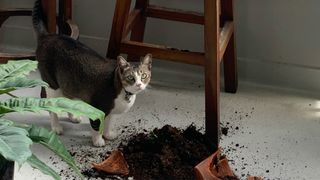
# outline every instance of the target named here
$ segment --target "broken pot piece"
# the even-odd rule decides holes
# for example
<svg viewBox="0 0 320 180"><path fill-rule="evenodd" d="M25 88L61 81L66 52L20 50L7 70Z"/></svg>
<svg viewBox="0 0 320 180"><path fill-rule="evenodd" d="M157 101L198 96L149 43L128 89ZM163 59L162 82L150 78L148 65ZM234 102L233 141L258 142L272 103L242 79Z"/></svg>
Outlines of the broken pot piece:
<svg viewBox="0 0 320 180"><path fill-rule="evenodd" d="M196 179L199 180L212 180L231 179L238 179L234 174L230 167L228 163L228 160L220 155L220 149L217 151L212 155L197 165L195 168Z"/></svg>
<svg viewBox="0 0 320 180"><path fill-rule="evenodd" d="M196 180L238 180L240 179L236 176L234 174L228 163L228 161L225 156L221 156L221 151L219 148L214 154L210 156L200 163L195 167ZM263 180L263 177L250 176L246 179L249 180Z"/></svg>
<svg viewBox="0 0 320 180"><path fill-rule="evenodd" d="M93 163L94 168L98 170L103 171L109 174L118 175L123 175L127 176L129 173L129 167L124 157L122 152L118 150L114 150L108 158L99 164Z"/></svg>

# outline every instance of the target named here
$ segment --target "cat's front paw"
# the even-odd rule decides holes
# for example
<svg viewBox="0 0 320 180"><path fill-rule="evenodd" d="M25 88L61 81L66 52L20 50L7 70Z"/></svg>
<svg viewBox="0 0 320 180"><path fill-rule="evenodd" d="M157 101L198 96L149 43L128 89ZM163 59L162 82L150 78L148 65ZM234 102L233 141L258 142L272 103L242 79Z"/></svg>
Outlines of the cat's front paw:
<svg viewBox="0 0 320 180"><path fill-rule="evenodd" d="M110 140L115 140L118 136L118 134L116 132L112 131L106 131L103 136L105 139Z"/></svg>
<svg viewBox="0 0 320 180"><path fill-rule="evenodd" d="M61 135L63 132L63 127L60 125L55 125L53 126L52 127L52 131L56 133L57 135Z"/></svg>
<svg viewBox="0 0 320 180"><path fill-rule="evenodd" d="M68 114L69 120L73 123L79 123L83 120L82 119L81 117L75 117L73 114L69 113Z"/></svg>
<svg viewBox="0 0 320 180"><path fill-rule="evenodd" d="M96 136L92 136L92 141L94 146L99 147L105 146L105 141L102 137L102 135L98 135Z"/></svg>

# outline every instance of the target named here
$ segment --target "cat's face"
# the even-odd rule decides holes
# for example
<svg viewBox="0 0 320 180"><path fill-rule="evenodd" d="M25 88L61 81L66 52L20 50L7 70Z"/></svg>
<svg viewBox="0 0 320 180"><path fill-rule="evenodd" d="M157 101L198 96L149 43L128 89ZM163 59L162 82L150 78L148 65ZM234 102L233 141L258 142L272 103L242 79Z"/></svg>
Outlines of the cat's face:
<svg viewBox="0 0 320 180"><path fill-rule="evenodd" d="M122 85L125 89L127 91L131 93L136 94L140 92L146 88L149 83L151 79L152 56L151 54L147 54L141 61L139 65L132 65L126 61L123 57L119 56L117 60L118 62L118 66L120 70L120 77Z"/></svg>

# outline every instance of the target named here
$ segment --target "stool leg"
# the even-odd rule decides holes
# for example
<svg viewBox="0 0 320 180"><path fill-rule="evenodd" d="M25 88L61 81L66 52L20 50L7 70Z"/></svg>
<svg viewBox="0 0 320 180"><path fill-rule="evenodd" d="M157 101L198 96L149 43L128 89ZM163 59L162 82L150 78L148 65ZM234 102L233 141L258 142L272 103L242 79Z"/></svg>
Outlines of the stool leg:
<svg viewBox="0 0 320 180"><path fill-rule="evenodd" d="M218 148L219 140L219 132L220 126L219 121L220 113L219 115L220 107L219 99L220 93L220 64L218 59L219 55L219 35L219 17L218 0L205 0L204 7L204 15L205 20L204 27L205 49L205 120L206 134L213 142Z"/></svg>
<svg viewBox="0 0 320 180"><path fill-rule="evenodd" d="M42 0L42 4L44 11L44 12L46 15L47 20L46 20L48 32L51 33L56 33L56 0ZM46 98L47 96L46 91L44 87L42 87L41 90L40 97L42 98Z"/></svg>
<svg viewBox="0 0 320 180"><path fill-rule="evenodd" d="M112 28L109 40L109 43L107 53L107 57L115 60L120 53L120 48L121 42L124 37L123 36L123 32L126 24L127 16L128 18L131 2L131 0L117 0L114 14Z"/></svg>
<svg viewBox="0 0 320 180"><path fill-rule="evenodd" d="M232 37L231 37L224 55L224 74L225 90L226 92L235 93L237 90L238 83L237 74L237 61L236 57L235 38L235 33L233 33ZM233 21L233 0L223 0L221 3L222 8L222 13L221 15L222 21Z"/></svg>
<svg viewBox="0 0 320 180"><path fill-rule="evenodd" d="M56 33L56 0L42 0L42 4L44 9L44 11L47 17L47 28L49 33Z"/></svg>
<svg viewBox="0 0 320 180"><path fill-rule="evenodd" d="M133 26L132 28L130 40L135 41L142 42L144 37L145 27L147 18L144 15L145 10L149 4L149 0L136 0L135 9L142 9L142 13L140 14L139 19ZM140 56L128 55L128 59L130 60L137 61L140 59Z"/></svg>
<svg viewBox="0 0 320 180"><path fill-rule="evenodd" d="M59 0L59 9L58 20L59 30L59 34L70 34L69 29L68 30L66 21L72 19L72 0Z"/></svg>
<svg viewBox="0 0 320 180"><path fill-rule="evenodd" d="M238 85L237 68L236 50L235 47L235 39L234 32L230 40L224 55L224 75L225 91L231 93L236 93Z"/></svg>

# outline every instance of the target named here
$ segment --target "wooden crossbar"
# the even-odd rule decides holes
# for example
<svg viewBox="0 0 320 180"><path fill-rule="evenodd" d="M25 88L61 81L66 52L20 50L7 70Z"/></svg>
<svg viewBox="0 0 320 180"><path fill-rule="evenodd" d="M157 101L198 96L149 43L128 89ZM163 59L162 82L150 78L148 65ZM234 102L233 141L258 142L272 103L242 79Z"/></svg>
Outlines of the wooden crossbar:
<svg viewBox="0 0 320 180"><path fill-rule="evenodd" d="M121 42L120 51L126 53L133 55L140 56L149 53L153 54L153 56L157 58L186 63L196 65L204 65L204 53L200 52L192 52L188 50L182 50L161 45L157 45L153 44L134 41L125 40ZM234 23L228 20L220 31L219 40L219 61L221 62L223 58L224 52L225 52L230 39L234 31ZM135 16L137 15L132 15Z"/></svg>
<svg viewBox="0 0 320 180"><path fill-rule="evenodd" d="M5 63L9 60L13 60L26 59L35 59L35 53L30 53L18 54L4 53L0 53L0 63Z"/></svg>
<svg viewBox="0 0 320 180"><path fill-rule="evenodd" d="M15 9L0 9L0 16L9 16L7 17L12 16L30 16L32 13L32 9L28 9L22 8L21 9L17 8Z"/></svg>
<svg viewBox="0 0 320 180"><path fill-rule="evenodd" d="M198 52L193 52L185 50L181 50L164 46L160 45L156 45L152 44L133 41L132 41L126 40L128 41L123 41L121 44L120 51L126 53L139 56L144 55L148 53L150 53L156 58L174 61L197 65L204 65L204 53Z"/></svg>
<svg viewBox="0 0 320 180"><path fill-rule="evenodd" d="M221 61L223 57L226 50L226 49L231 37L234 32L234 22L230 21L226 22L220 32L219 39L219 57L220 61Z"/></svg>
<svg viewBox="0 0 320 180"><path fill-rule="evenodd" d="M140 19L141 14L141 10L137 9L134 10L130 13L128 18L127 21L126 26L123 33L123 37L127 37L130 32L131 31L133 26L135 25L138 19L139 17Z"/></svg>
<svg viewBox="0 0 320 180"><path fill-rule="evenodd" d="M186 11L178 9L175 9L157 6L153 5L149 5L146 9L146 16L149 17L158 18L163 19L176 21L189 23L198 24L204 24L204 17L202 13L195 12L191 11Z"/></svg>

